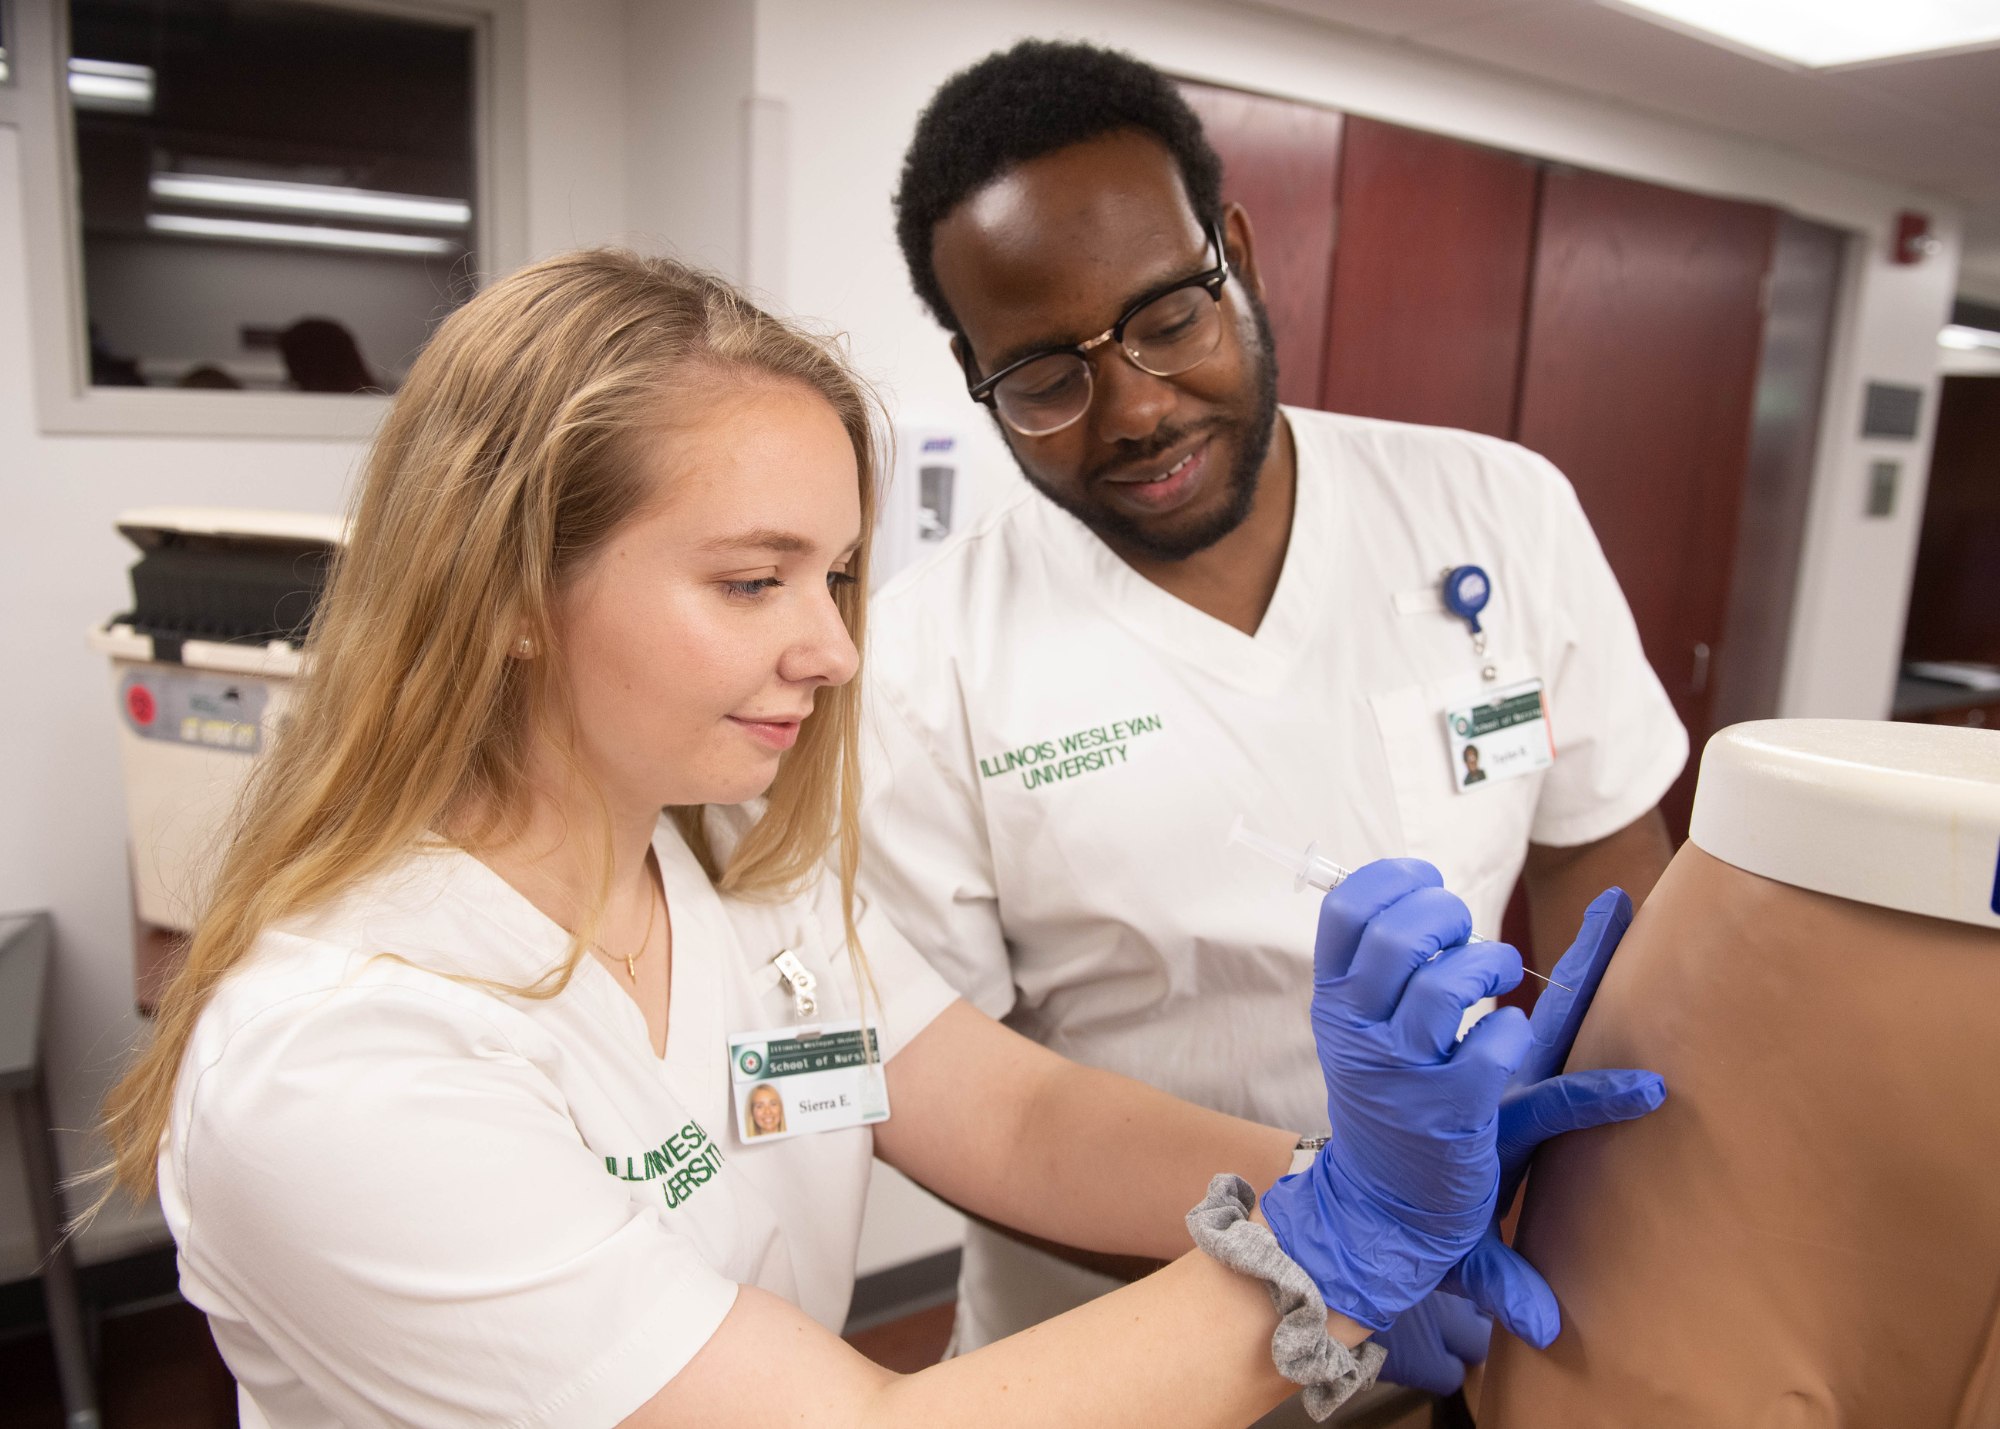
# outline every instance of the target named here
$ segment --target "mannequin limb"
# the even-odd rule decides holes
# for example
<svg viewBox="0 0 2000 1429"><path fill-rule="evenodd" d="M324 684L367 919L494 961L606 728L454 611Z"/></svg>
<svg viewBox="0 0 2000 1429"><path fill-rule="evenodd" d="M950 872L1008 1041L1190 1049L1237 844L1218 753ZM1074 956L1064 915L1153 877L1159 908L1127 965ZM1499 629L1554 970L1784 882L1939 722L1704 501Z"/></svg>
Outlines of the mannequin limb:
<svg viewBox="0 0 2000 1429"><path fill-rule="evenodd" d="M1481 1429L1558 1429L1616 1423L1626 1429L1954 1423L1988 1350L2000 1280L2000 1180L1990 1172L1991 1148L2000 1141L2000 1041L1991 1027L2000 998L2000 938L1990 932L1810 893L1740 871L1686 845L1651 896L1610 967L1568 1067L1644 1066L1665 1076L1669 1101L1650 1118L1552 1142L1530 1176L1518 1245L1556 1289L1566 1318L1561 1338L1540 1354L1498 1332L1483 1391Z"/></svg>

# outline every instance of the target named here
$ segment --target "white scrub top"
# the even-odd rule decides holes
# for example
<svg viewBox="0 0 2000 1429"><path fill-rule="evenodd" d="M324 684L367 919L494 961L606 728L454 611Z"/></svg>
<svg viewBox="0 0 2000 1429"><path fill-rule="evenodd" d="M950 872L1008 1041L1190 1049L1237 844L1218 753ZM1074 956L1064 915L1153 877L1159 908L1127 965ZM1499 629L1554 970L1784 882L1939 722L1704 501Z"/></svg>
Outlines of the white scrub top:
<svg viewBox="0 0 2000 1429"><path fill-rule="evenodd" d="M1259 832L1349 865L1398 854L1432 860L1487 934L1495 935L1530 842L1574 846L1612 834L1652 808L1684 765L1688 740L1641 649L1627 605L1567 481L1545 460L1515 445L1475 434L1286 408L1298 455L1296 507L1281 579L1254 638L1210 617L1140 577L1079 522L1027 487L934 558L888 585L871 606L865 885L904 934L977 1006L1062 1054L1234 1114L1306 1132L1325 1128L1324 1091L1307 1020L1316 903L1280 869L1224 840L1239 813ZM1045 1318L1111 1285L974 1227L968 1236L958 1344L971 1347ZM1543 679L1557 757L1547 771L1461 788L1443 720L1445 709L1530 677ZM1491 574L1485 657L1440 598L1444 570L1470 562Z"/></svg>
<svg viewBox="0 0 2000 1429"><path fill-rule="evenodd" d="M316 915L268 931L202 1014L182 1070L160 1165L161 1201L178 1246L183 1294L203 1311L239 1386L245 1426L612 1425L648 1400L705 1345L745 1284L780 1294L837 1332L850 1298L874 1134L866 1127L745 1145L734 1129L725 1035L792 1023L790 995L757 974L787 947L817 973L822 1018L856 1015L836 883L830 876L791 902L755 905L718 895L670 822L655 837L675 937L666 1057L654 1057L642 1013L599 961L585 957L562 993L538 1001L467 985L441 972L525 985L563 958L568 937L485 865L458 851L419 852ZM880 995L880 1050L891 1059L954 995L872 910L861 930Z"/></svg>

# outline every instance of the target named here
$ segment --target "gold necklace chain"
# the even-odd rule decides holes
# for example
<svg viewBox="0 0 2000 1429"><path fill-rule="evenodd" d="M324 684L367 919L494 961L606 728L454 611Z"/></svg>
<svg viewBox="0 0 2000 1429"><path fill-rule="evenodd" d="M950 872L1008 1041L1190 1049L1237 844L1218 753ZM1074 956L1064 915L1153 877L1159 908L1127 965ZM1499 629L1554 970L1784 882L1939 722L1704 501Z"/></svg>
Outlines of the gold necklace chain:
<svg viewBox="0 0 2000 1429"><path fill-rule="evenodd" d="M607 955L622 958L628 974L628 978L636 988L636 960L644 955L650 944L651 933L654 925L659 899L654 896L650 851L645 864L648 887L648 917L646 927L637 953L615 954L598 945Z"/></svg>

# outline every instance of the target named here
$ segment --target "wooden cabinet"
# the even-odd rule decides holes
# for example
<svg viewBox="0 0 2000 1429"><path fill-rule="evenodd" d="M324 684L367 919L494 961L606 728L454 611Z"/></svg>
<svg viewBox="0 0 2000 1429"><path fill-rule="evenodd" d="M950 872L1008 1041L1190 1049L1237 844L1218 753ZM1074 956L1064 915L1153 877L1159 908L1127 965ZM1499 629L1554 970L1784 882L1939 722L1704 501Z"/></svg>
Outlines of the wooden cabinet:
<svg viewBox="0 0 2000 1429"><path fill-rule="evenodd" d="M1515 439L1550 458L1571 480L1632 610L1647 654L1698 749L1708 733L1714 652L1722 643L1750 443L1752 410L1763 325L1761 295L1775 236L1775 211L1590 172L1552 168L1544 177ZM1669 804L1670 823L1682 834L1692 792L1692 760Z"/></svg>
<svg viewBox="0 0 2000 1429"><path fill-rule="evenodd" d="M1182 87L1225 165L1224 201L1242 204L1251 219L1254 251L1277 348L1280 400L1309 408L1320 404L1335 218L1335 185L1342 144L1343 115L1323 108L1189 82Z"/></svg>
<svg viewBox="0 0 2000 1429"><path fill-rule="evenodd" d="M1325 378L1317 405L1331 410L1465 429L1503 437L1513 436L1540 178L1538 164L1519 156L1367 119L1349 118L1340 159L1338 229L1327 323Z"/></svg>

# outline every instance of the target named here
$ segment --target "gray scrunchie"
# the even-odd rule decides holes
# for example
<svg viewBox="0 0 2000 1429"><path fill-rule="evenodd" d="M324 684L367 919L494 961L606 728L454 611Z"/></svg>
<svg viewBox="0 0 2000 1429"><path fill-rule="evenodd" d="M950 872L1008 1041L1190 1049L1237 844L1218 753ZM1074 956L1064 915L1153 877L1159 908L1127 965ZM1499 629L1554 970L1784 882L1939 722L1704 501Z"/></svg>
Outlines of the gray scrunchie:
<svg viewBox="0 0 2000 1429"><path fill-rule="evenodd" d="M1305 1271L1282 1250L1269 1228L1248 1218L1257 1203L1251 1187L1239 1176L1226 1173L1213 1177L1205 1199L1188 1213L1185 1221L1197 1247L1233 1271L1261 1280L1281 1318L1272 1337L1273 1361L1285 1378L1304 1387L1303 1405L1315 1423L1325 1421L1345 1400L1374 1382L1387 1351L1370 1341L1353 1352L1326 1334L1327 1310L1320 1292Z"/></svg>

